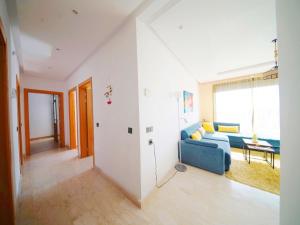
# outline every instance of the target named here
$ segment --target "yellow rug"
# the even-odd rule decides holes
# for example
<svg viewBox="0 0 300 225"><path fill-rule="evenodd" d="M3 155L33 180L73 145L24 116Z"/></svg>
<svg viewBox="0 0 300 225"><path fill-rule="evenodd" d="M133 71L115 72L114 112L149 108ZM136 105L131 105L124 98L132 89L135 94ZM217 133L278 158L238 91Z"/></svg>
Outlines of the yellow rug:
<svg viewBox="0 0 300 225"><path fill-rule="evenodd" d="M278 155L276 155L275 162L275 167L274 169L268 164L264 161L255 159L256 158L262 158L264 153L255 152L251 153L251 162L250 164L244 159L243 154L241 149L232 148L232 161L230 171L226 172L225 176L230 179L253 187L279 195L280 193L280 159Z"/></svg>

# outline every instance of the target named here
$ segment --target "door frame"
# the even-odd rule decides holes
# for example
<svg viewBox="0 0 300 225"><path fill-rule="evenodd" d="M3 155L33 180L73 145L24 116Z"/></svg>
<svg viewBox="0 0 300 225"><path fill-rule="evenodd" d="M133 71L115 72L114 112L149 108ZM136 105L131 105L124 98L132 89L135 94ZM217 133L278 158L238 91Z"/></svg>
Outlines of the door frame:
<svg viewBox="0 0 300 225"><path fill-rule="evenodd" d="M23 162L22 137L22 127L21 110L21 92L20 79L18 75L16 75L16 86L17 104L18 122L18 131L19 149L20 165L20 171L22 168Z"/></svg>
<svg viewBox="0 0 300 225"><path fill-rule="evenodd" d="M59 118L60 138L60 147L65 147L65 139L64 120L64 93L62 92L53 91L45 90L32 89L24 88L24 109L25 129L26 151L26 155L30 157L30 131L29 127L30 123L29 118L29 101L28 96L29 98L29 93L44 94L58 95L59 97Z"/></svg>
<svg viewBox="0 0 300 225"><path fill-rule="evenodd" d="M69 112L69 142L70 144L69 148L71 149L79 147L78 146L78 126L77 113L77 87L71 88L68 92ZM71 105L70 101L71 97L70 97L72 92L75 92L75 102L76 104L74 105L75 117L75 127L76 131L75 133L75 137L76 147L72 146L72 132L73 134L71 127Z"/></svg>
<svg viewBox="0 0 300 225"><path fill-rule="evenodd" d="M3 59L0 58L0 102L1 106L0 115L0 121L1 125L0 132L0 185L1 189L0 196L1 201L0 202L0 224L15 224L15 211L13 198L12 173L12 161L11 150L12 152L10 134L9 96L9 86L8 63L8 45L3 24L0 17L0 44L1 46L0 51L4 50L0 55L3 55Z"/></svg>
<svg viewBox="0 0 300 225"><path fill-rule="evenodd" d="M79 115L80 133L80 156L81 158L86 157L82 155L83 151L82 152L84 142L84 138L89 138L85 136L86 132L86 131L82 129L85 129L82 125L83 122L82 119L83 114L81 96L81 91L89 82L91 86L92 91L93 90L92 79L92 77L91 77L89 78L78 85L78 93L79 111ZM93 109L93 94L92 92L91 98L92 106L91 104L92 116L91 120L92 122L92 132L91 132L93 136L92 137L92 151L93 161L93 165L95 165L94 146L94 128ZM84 122L87 124L87 121ZM88 129L87 127L86 125L86 129Z"/></svg>

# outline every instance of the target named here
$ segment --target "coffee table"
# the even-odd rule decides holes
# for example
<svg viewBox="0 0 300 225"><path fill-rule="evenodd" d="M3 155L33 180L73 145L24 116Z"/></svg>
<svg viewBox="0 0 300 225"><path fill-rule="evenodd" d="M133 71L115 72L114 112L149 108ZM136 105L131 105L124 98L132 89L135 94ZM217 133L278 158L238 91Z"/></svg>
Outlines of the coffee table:
<svg viewBox="0 0 300 225"><path fill-rule="evenodd" d="M257 142L253 142L252 139L243 139L243 145L245 160L248 158L248 163L250 164L251 158L251 151L265 152L265 160L274 170L274 158L275 152L273 148L272 149L272 145L265 141L258 140ZM271 157L271 161L268 161L268 155L269 153ZM247 156L247 151L248 153L248 157Z"/></svg>

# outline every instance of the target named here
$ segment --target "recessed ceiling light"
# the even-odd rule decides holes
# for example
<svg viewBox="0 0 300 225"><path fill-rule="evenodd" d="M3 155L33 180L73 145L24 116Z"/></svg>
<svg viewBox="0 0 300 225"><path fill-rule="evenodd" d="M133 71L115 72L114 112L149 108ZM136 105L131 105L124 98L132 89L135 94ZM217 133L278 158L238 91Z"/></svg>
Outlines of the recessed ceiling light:
<svg viewBox="0 0 300 225"><path fill-rule="evenodd" d="M77 10L73 9L72 12L76 15L80 14L79 13Z"/></svg>
<svg viewBox="0 0 300 225"><path fill-rule="evenodd" d="M179 25L178 28L180 30L182 30L183 29L183 25Z"/></svg>

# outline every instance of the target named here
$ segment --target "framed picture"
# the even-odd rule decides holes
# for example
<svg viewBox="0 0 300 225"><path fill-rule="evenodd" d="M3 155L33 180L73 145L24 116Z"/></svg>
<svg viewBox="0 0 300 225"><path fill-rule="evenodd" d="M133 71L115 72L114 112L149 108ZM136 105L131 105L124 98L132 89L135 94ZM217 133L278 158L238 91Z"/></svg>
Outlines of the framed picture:
<svg viewBox="0 0 300 225"><path fill-rule="evenodd" d="M187 92L188 91L183 91L184 108L184 113L193 112L193 93Z"/></svg>

